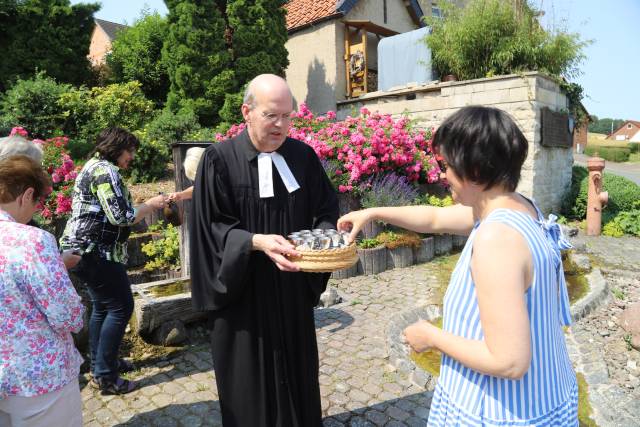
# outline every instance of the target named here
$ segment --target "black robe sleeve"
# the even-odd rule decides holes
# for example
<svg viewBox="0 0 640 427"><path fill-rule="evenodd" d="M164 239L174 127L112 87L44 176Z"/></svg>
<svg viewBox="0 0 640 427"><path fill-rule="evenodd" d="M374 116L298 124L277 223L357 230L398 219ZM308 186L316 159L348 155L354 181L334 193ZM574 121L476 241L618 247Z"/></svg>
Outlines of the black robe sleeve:
<svg viewBox="0 0 640 427"><path fill-rule="evenodd" d="M308 179L311 184L310 188L314 189L312 199L312 210L314 213L313 228L320 228L325 229L336 228L339 211L337 195L318 158L314 154L309 171L310 175ZM318 304L321 295L325 290L331 273L314 274L315 277L309 281L310 288L314 302L314 306Z"/></svg>
<svg viewBox="0 0 640 427"><path fill-rule="evenodd" d="M200 163L195 180L189 231L191 268L192 303L196 310L218 310L227 306L240 297L246 282L252 249L252 233L238 227L241 221L233 215L232 203L233 195L229 193L230 189L227 169L225 163L219 156L215 144L206 150Z"/></svg>

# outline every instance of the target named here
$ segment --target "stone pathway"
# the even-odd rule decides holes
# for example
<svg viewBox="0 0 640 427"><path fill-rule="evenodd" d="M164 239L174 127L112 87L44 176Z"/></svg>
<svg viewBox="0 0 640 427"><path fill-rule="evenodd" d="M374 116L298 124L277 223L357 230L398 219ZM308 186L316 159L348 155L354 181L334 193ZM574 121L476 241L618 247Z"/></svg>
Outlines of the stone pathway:
<svg viewBox="0 0 640 427"><path fill-rule="evenodd" d="M357 277L331 282L345 300L341 304L315 310L320 360L320 383L325 426L426 426L432 394L410 382L406 374L389 366L387 347L387 328L391 317L413 308L435 303L434 287L438 282L439 264L433 262L408 268L391 270L378 275ZM210 354L206 344L191 347L186 351L165 360L149 360L131 377L142 381L142 388L126 396L102 396L83 383L84 418L86 426L221 426L221 418ZM617 304L614 297L612 302L576 323L568 335L569 348L578 371L584 372L588 382L594 385L589 391L599 426L639 425L640 400L636 381L629 377L637 353L629 357L628 370L617 374L624 382L616 383L616 372L611 366L625 365L612 355L621 352L620 331L611 316L610 304ZM604 270L610 288L617 286L628 295L640 299L637 272L640 268L640 239L592 238L580 235L572 241L584 247ZM603 335L603 325L611 329Z"/></svg>
<svg viewBox="0 0 640 427"><path fill-rule="evenodd" d="M432 394L414 385L403 375L388 365L387 359L386 328L389 318L412 307L425 305L433 302L432 290L436 281L436 262L407 268L391 270L374 276L361 276L332 282L344 299L341 304L315 310L320 362L320 383L325 426L426 426ZM131 376L142 381L142 388L125 396L102 396L83 383L84 418L86 426L221 426L221 417L210 354L206 345L200 345L167 360L145 362L143 368Z"/></svg>

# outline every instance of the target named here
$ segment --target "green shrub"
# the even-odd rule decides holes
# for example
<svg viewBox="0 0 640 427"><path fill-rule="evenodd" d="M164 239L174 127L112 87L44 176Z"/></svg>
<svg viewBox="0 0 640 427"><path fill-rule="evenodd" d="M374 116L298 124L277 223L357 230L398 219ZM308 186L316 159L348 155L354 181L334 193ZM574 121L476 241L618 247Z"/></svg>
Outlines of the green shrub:
<svg viewBox="0 0 640 427"><path fill-rule="evenodd" d="M433 17L426 19L433 31L424 39L432 52L432 63L441 75L454 74L461 80L465 80L535 70L543 71L555 76L573 77L579 74L578 65L584 58L583 48L590 42L581 41L578 34L557 31L553 33L545 31L538 21L537 12L531 8L527 2L512 0L470 0L463 9L450 1L437 2L443 8L444 19Z"/></svg>
<svg viewBox="0 0 640 427"><path fill-rule="evenodd" d="M596 146L592 146L588 145L585 149L585 154L589 156L598 156L608 161L617 162L625 162L629 160L629 156L631 152L631 149L627 147L616 147Z"/></svg>
<svg viewBox="0 0 640 427"><path fill-rule="evenodd" d="M603 183L604 191L608 191L609 195L609 203L603 211L603 222L606 223L620 212L633 210L635 201L640 199L640 186L625 178L605 172L603 179ZM585 167L578 166L574 166L572 172L572 180L571 187L564 200L562 206L562 214L572 219L580 220L586 218L588 187L588 172Z"/></svg>
<svg viewBox="0 0 640 427"><path fill-rule="evenodd" d="M71 89L70 85L57 83L53 78L49 77L43 72L39 72L31 79L24 80L19 79L6 93L1 102L0 107L2 111L2 127L9 129L14 126L21 126L28 130L31 137L45 139L59 135L65 120L63 108L59 105L58 101L61 95Z"/></svg>
<svg viewBox="0 0 640 427"><path fill-rule="evenodd" d="M426 205L438 207L445 207L450 206L454 204L452 197L449 194L443 197L439 197L435 195L425 194L415 199L414 204L419 205Z"/></svg>
<svg viewBox="0 0 640 427"><path fill-rule="evenodd" d="M106 128L116 126L124 128L132 131L142 129L147 122L153 118L154 112L154 105L152 101L148 100L142 92L140 83L136 81L120 84L113 84L106 87L95 87L91 89L91 100L90 105L93 115L91 124L97 133Z"/></svg>
<svg viewBox="0 0 640 427"><path fill-rule="evenodd" d="M630 153L637 154L635 153L640 153L640 143L638 142L634 142L636 143L628 143L628 147L630 151Z"/></svg>
<svg viewBox="0 0 640 427"><path fill-rule="evenodd" d="M636 208L630 211L623 211L618 213L612 220L605 224L603 230L603 234L615 237L619 237L626 234L632 235L640 237L640 206L637 206Z"/></svg>
<svg viewBox="0 0 640 427"><path fill-rule="evenodd" d="M166 171L166 167L172 156L171 145L175 142L181 141L189 133L199 128L195 114L184 111L178 114L165 110L159 114L141 130L134 132L139 139L141 143L127 176L134 182L152 182L164 176Z"/></svg>
<svg viewBox="0 0 640 427"><path fill-rule="evenodd" d="M168 223L165 228L163 224L164 223L160 222L149 227L149 231L161 233L161 238L154 240L142 245L142 251L149 257L149 261L146 263L144 269L150 271L160 269L174 269L180 266L179 240L177 228Z"/></svg>
<svg viewBox="0 0 640 427"><path fill-rule="evenodd" d="M371 238L369 239L363 239L357 243L357 247L363 249L368 249L375 248L379 246L381 246L381 242L376 238Z"/></svg>

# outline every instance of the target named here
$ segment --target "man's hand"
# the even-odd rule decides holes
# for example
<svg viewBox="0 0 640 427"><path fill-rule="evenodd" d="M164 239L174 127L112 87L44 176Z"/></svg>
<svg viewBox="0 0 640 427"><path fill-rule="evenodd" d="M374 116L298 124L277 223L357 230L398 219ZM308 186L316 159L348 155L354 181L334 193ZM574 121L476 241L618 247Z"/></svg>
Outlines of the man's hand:
<svg viewBox="0 0 640 427"><path fill-rule="evenodd" d="M71 250L67 250L67 251L62 252L61 256L64 264L67 270L71 269L77 265L81 259L81 256L74 254Z"/></svg>
<svg viewBox="0 0 640 427"><path fill-rule="evenodd" d="M275 235L254 234L252 239L253 249L263 251L276 265L281 271L295 272L299 271L299 266L287 259L286 256L297 256L300 254L295 251L295 247L287 240L283 236Z"/></svg>

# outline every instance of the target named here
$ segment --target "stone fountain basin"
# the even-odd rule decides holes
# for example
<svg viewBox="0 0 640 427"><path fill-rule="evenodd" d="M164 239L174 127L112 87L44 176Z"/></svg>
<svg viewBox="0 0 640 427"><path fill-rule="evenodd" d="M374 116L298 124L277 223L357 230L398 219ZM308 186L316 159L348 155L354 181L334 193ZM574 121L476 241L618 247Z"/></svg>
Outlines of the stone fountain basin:
<svg viewBox="0 0 640 427"><path fill-rule="evenodd" d="M163 280L132 285L132 289L134 293L134 313L131 320L132 329L145 339L151 337L156 329L168 322L179 322L186 324L205 319L206 313L193 310L191 301L190 282L190 277Z"/></svg>
<svg viewBox="0 0 640 427"><path fill-rule="evenodd" d="M390 364L403 374L408 375L410 380L417 386L430 391L434 390L437 380L437 376L418 366L410 356L408 349L403 343L401 337L402 331L411 324L421 319L433 322L441 316L441 307L435 304L417 307L392 317L387 328L387 346ZM607 300L609 293L608 285L598 268L592 268L588 259L585 255L573 252L566 254L575 265L578 273L583 276L587 284L587 288L584 294L571 303L571 314L574 322L586 316ZM566 276L577 272L567 272Z"/></svg>

